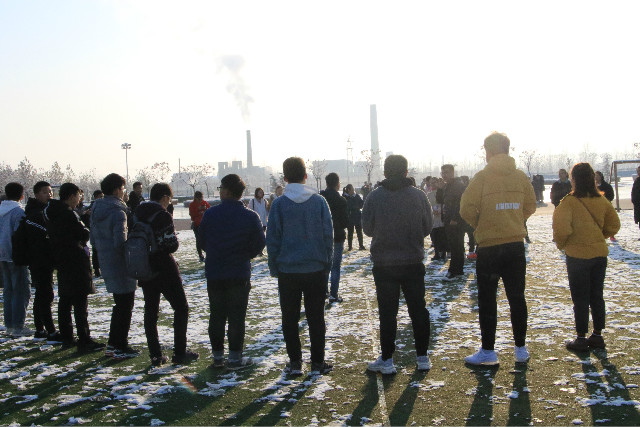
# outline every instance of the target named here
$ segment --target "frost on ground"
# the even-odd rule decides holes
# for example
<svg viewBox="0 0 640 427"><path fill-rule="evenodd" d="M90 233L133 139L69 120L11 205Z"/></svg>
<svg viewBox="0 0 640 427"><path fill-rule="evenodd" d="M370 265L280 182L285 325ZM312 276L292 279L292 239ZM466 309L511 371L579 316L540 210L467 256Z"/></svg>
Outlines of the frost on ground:
<svg viewBox="0 0 640 427"><path fill-rule="evenodd" d="M381 424L388 417L392 424L461 424L467 420L507 424L507 416L515 422L575 423L606 424L612 418L606 407L631 408L637 418L639 402L640 355L637 351L640 336L638 272L640 268L640 235L630 211L620 212L623 227L616 242L611 242L605 293L607 304L607 352L594 352L586 356L565 352L563 342L575 334L563 256L551 242L551 215L536 215L527 222L532 242L528 247L527 296L529 307L528 345L533 355L528 367L513 367L513 345L507 300L503 290L498 293L499 313L496 346L502 364L498 371L472 370L461 361L480 344L473 262L465 263L466 280L446 283L441 280L447 264L432 262L426 238L426 299L432 322L430 354L434 367L428 374L417 373L410 318L402 301L398 317L398 349L393 357L400 373L381 382L386 399L378 399L376 377L365 374L366 363L377 358L378 338L377 304L368 251L345 251L340 292L345 302L327 307L326 360L336 366L333 372L323 376L308 376L310 353L305 319L300 324L306 375L293 379L281 373L288 359L280 327L277 281L269 276L265 256L254 260L251 295L247 314L246 353L258 363L251 370L232 372L207 368L211 361L208 334L209 305L202 263L197 262L192 231L178 232L181 245L178 255L190 307L189 346L201 352L201 360L191 365L150 368L143 325L143 294L138 290L129 343L144 350L138 358L115 362L99 353L81 358L39 339L0 339L0 401L5 409L0 412L0 423L7 424L20 417L29 423L104 424L175 424L199 415L192 402L202 402L213 411L206 423L275 423L274 418L290 420L294 424ZM111 298L98 278L98 293L90 297L90 323L94 339L107 340L111 311ZM172 308L162 299L159 332L167 356L171 356L173 333L171 326Z"/></svg>

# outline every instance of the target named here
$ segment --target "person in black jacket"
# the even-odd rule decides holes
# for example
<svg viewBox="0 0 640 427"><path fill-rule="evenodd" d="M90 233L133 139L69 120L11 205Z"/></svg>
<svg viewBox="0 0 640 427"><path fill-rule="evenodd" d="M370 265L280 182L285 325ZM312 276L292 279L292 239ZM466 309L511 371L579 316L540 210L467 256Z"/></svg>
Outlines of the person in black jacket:
<svg viewBox="0 0 640 427"><path fill-rule="evenodd" d="M53 194L50 184L44 181L39 181L33 186L34 198L29 198L25 207L26 221L26 229L28 245L29 267L32 282L35 292L33 307L34 322L36 330L34 336L36 338L46 338L53 341L58 341L63 338L56 330L52 315L52 304L54 299L53 278L53 263L51 249L44 216L44 210L49 200L53 198Z"/></svg>
<svg viewBox="0 0 640 427"><path fill-rule="evenodd" d="M604 197L611 202L615 197L613 188L610 184L606 182L603 175L601 171L595 171L595 180L598 190L604 193Z"/></svg>
<svg viewBox="0 0 640 427"><path fill-rule="evenodd" d="M364 204L364 202L360 195L356 193L352 184L348 184L345 188L346 192L348 219L348 234L347 238L348 242L348 250L352 250L352 246L354 230L354 227L357 235L359 246L359 250L365 250L363 242L363 237L361 221L361 210Z"/></svg>
<svg viewBox="0 0 640 427"><path fill-rule="evenodd" d="M151 189L149 202L140 204L134 213L137 220L149 223L152 216L157 213L150 223L158 245L158 251L151 254L149 259L152 270L157 273L155 277L146 281L141 280L137 283L142 287L145 302L144 315L144 325L152 366L159 366L167 362L169 358L163 355L159 340L157 326L160 298L163 294L174 310L174 351L172 362L178 364L184 364L198 359L198 353L187 350L187 329L189 309L178 266L172 254L177 251L179 244L176 234L172 216L166 210L171 202L173 196L171 188L167 183L156 183Z"/></svg>
<svg viewBox="0 0 640 427"><path fill-rule="evenodd" d="M52 249L54 264L57 270L59 299L58 312L59 327L64 347L69 347L77 344L79 351L94 351L104 348L105 344L94 341L90 336L90 331L88 321L88 295L95 293L87 244L89 237L89 231L83 224L73 208L78 205L80 198L80 189L74 183L63 183L59 190L60 200L51 199L44 211ZM78 338L77 343L73 336L73 325L70 315L73 308Z"/></svg>
<svg viewBox="0 0 640 427"><path fill-rule="evenodd" d="M558 176L559 174L559 180L553 183L551 188L550 195L551 200L555 207L557 207L562 199L568 194L572 191L572 186L567 173L566 169L559 169Z"/></svg>
<svg viewBox="0 0 640 427"><path fill-rule="evenodd" d="M145 200L142 194L143 190L141 182L135 182L133 185L133 191L129 192L128 200L125 201L127 206L128 206L133 214L136 210L141 203L145 201Z"/></svg>
<svg viewBox="0 0 640 427"><path fill-rule="evenodd" d="M333 223L334 239L332 263L330 275L330 281L329 302L342 302L342 298L338 295L340 275L340 270L346 235L345 229L348 225L347 206L347 200L339 194L340 182L338 174L331 172L325 178L327 188L319 193L326 199L329 206Z"/></svg>
<svg viewBox="0 0 640 427"><path fill-rule="evenodd" d="M631 196L631 200L634 207L634 222L639 225L640 221L640 180L637 178L640 178L640 166L636 169L637 177L634 182L632 187Z"/></svg>
<svg viewBox="0 0 640 427"><path fill-rule="evenodd" d="M443 279L446 280L454 280L458 277L463 275L464 259L465 255L464 244L464 236L466 224L460 215L460 201L465 189L465 187L461 179L455 177L455 170L453 165L446 164L441 167L441 173L445 183L443 194L443 207L442 218L449 249L451 253L451 257L448 271Z"/></svg>

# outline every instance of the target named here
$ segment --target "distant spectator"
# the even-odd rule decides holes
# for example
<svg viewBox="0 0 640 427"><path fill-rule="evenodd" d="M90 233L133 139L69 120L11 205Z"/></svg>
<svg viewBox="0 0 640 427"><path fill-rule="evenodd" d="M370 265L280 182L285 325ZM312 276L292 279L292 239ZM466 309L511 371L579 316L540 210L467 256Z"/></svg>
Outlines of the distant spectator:
<svg viewBox="0 0 640 427"><path fill-rule="evenodd" d="M262 188L259 187L255 189L254 198L249 201L248 206L249 208L257 213L260 218L261 222L263 226L263 230L266 230L267 226L267 219L268 215L267 208L267 203L264 197L264 192Z"/></svg>
<svg viewBox="0 0 640 427"><path fill-rule="evenodd" d="M442 219L444 226L448 247L451 253L451 257L448 271L442 279L446 281L455 280L463 276L464 260L465 256L464 243L464 237L466 224L460 215L460 200L462 195L466 188L460 178L455 177L455 170L453 164L446 164L441 167L442 177L445 183L443 194L442 211Z"/></svg>
<svg viewBox="0 0 640 427"><path fill-rule="evenodd" d="M326 199L329 206L333 224L334 238L332 262L330 277L330 282L329 303L342 302L342 298L338 295L339 289L340 272L344 243L346 236L345 229L348 225L347 202L345 198L339 193L340 185L339 175L332 171L325 178L327 188L319 193Z"/></svg>
<svg viewBox="0 0 640 427"><path fill-rule="evenodd" d="M636 170L637 176L633 184L631 194L631 200L634 207L634 222L639 225L640 221L640 165Z"/></svg>
<svg viewBox="0 0 640 427"><path fill-rule="evenodd" d="M433 226L430 235L434 250L434 255L432 258L433 261L446 261L447 255L446 256L448 246L444 226L442 219L442 204L438 200L437 193L444 188L444 180L435 176L431 178L430 191L426 194L432 209L433 219Z"/></svg>
<svg viewBox="0 0 640 427"><path fill-rule="evenodd" d="M551 200L555 207L557 207L562 199L571 192L571 183L569 180L567 171L564 169L560 169L558 173L559 180L553 183L551 189L550 196Z"/></svg>
<svg viewBox="0 0 640 427"><path fill-rule="evenodd" d="M348 241L348 250L352 250L352 246L354 230L355 229L359 245L359 250L364 250L366 249L363 243L363 235L361 221L361 210L364 204L364 202L360 195L356 193L352 184L347 184L346 189L347 210L348 216L348 233L347 237Z"/></svg>
<svg viewBox="0 0 640 427"><path fill-rule="evenodd" d="M602 192L605 198L611 202L612 202L615 196L613 188L610 184L606 182L603 175L601 171L595 171L595 180L598 190Z"/></svg>
<svg viewBox="0 0 640 427"><path fill-rule="evenodd" d="M189 212L192 222L191 227L194 232L196 244L196 250L198 254L200 262L204 262L204 257L202 251L202 245L199 230L200 224L205 211L210 208L210 204L207 201L203 200L203 193L197 190L194 194L194 199L189 206Z"/></svg>
<svg viewBox="0 0 640 427"><path fill-rule="evenodd" d="M139 205L145 200L142 194L143 190L142 183L138 181L133 184L133 191L130 192L126 204L130 209L133 215Z"/></svg>

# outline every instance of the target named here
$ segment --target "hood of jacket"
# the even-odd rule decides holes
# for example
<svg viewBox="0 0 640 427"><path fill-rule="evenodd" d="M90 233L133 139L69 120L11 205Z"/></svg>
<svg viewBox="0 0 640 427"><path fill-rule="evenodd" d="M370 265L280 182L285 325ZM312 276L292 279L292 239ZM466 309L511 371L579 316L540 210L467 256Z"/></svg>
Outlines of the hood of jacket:
<svg viewBox="0 0 640 427"><path fill-rule="evenodd" d="M135 211L135 216L140 220L145 221L149 218L156 212L162 210L166 210L159 203L152 201L147 201L141 203Z"/></svg>
<svg viewBox="0 0 640 427"><path fill-rule="evenodd" d="M55 199L51 199L47 205L44 210L45 219L50 221L54 221L67 211L72 211L72 209L65 203L59 200Z"/></svg>
<svg viewBox="0 0 640 427"><path fill-rule="evenodd" d="M16 208L21 207L20 203L16 201L10 200L4 200L0 205L0 217L2 217L3 216L11 211Z"/></svg>
<svg viewBox="0 0 640 427"><path fill-rule="evenodd" d="M290 183L284 188L283 196L285 196L296 203L304 203L313 195L318 193L313 187L308 186L304 184L296 183Z"/></svg>
<svg viewBox="0 0 640 427"><path fill-rule="evenodd" d="M114 196L105 196L104 198L95 200L93 203L91 214L94 221L102 221L108 218L115 211L120 211L127 212L127 207L125 203L120 199Z"/></svg>
<svg viewBox="0 0 640 427"><path fill-rule="evenodd" d="M491 171L492 174L503 175L509 175L513 173L516 169L515 159L511 157L506 154L497 154L492 157L489 160L486 168Z"/></svg>
<svg viewBox="0 0 640 427"><path fill-rule="evenodd" d="M395 191L411 186L413 183L411 179L404 177L391 177L393 178L388 178L382 181L379 185L390 191Z"/></svg>
<svg viewBox="0 0 640 427"><path fill-rule="evenodd" d="M29 198L25 207L25 214L28 216L32 215L35 213L42 212L47 205L46 203L42 203L37 199L33 198Z"/></svg>

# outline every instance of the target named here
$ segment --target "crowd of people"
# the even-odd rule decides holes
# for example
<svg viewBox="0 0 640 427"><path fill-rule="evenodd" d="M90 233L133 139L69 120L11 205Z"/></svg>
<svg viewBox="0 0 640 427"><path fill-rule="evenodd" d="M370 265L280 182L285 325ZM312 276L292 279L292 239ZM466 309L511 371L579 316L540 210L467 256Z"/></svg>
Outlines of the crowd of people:
<svg viewBox="0 0 640 427"><path fill-rule="evenodd" d="M484 139L487 166L472 178L456 176L454 164L441 165L441 177L426 177L419 187L409 175L407 158L390 154L384 161L384 179L373 186L367 182L359 195L351 183L342 188L338 174L330 172L325 178L327 188L319 193L307 184L305 161L293 156L283 162L284 185L268 198L260 187L246 206L241 200L247 188L241 177L231 173L221 180L219 204L211 207L198 190L189 208L199 260L204 262L210 308L209 333L214 368L241 369L255 362L244 355L245 321L251 285L251 260L267 251L269 273L277 280L282 318L282 331L289 360L284 371L297 376L303 372L299 322L303 302L311 346L311 372L327 373L334 368L325 359L325 301L340 303L340 269L346 241L351 252L355 230L359 250L364 250L363 233L371 237L370 254L378 304L381 355L367 366L370 371L391 374L397 372L392 358L395 350L400 291L404 294L414 333L417 370L429 370L430 315L425 300L424 238L431 236L435 262L450 261L443 281L464 280L465 235L469 235L469 258L475 260L481 342L477 351L464 359L470 365L495 365L499 363L494 347L497 324L497 289L501 278L510 308L516 362L525 363L531 358L526 345L527 323L525 240L527 236L526 221L541 203L540 188L545 185L538 175L531 181L509 155L510 141L505 134L494 132ZM166 183L153 184L146 202L139 182L128 195L124 177L114 173L104 177L89 209L79 210L83 193L73 182L60 185L58 199L54 199L50 183L37 182L24 211L20 205L25 189L17 182L5 186L6 200L0 204L0 264L4 286L4 327L9 335L42 337L85 352L105 349L105 355L116 358L137 357L141 351L128 345L136 288L141 286L144 298L144 326L151 364L157 367L170 361L162 352L157 327L161 295L174 309L174 348L171 362L181 364L197 360L200 355L186 347L189 307L178 266L173 256L179 245L171 213L172 188ZM618 216L610 202L613 198L611 186L587 163L577 163L569 172L562 168L551 190L554 243L564 252L575 317L576 337L565 345L574 352L606 347L602 334L605 324L603 289L608 253L607 241L621 228ZM107 291L114 296L108 342L102 344L91 337L88 312L88 295L96 291L92 275L103 277ZM147 224L151 230L154 250L148 254L152 275L136 281L123 266L128 262L125 246L129 232L138 224ZM31 293L29 277L35 290L33 313L35 332L24 326ZM58 281L58 330L53 320L54 270ZM640 185L634 184L632 200L640 202ZM593 333L587 338L590 311L593 321ZM227 328L228 354L225 359L224 333ZM16 256L26 246L26 260ZM78 339L73 334L72 310ZM93 251L93 266L88 245L89 240Z"/></svg>

